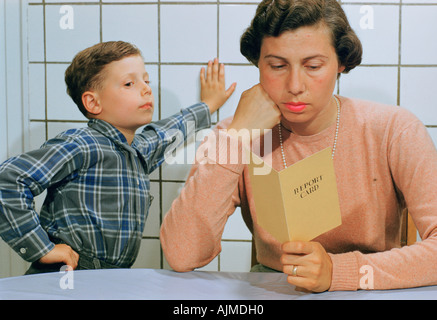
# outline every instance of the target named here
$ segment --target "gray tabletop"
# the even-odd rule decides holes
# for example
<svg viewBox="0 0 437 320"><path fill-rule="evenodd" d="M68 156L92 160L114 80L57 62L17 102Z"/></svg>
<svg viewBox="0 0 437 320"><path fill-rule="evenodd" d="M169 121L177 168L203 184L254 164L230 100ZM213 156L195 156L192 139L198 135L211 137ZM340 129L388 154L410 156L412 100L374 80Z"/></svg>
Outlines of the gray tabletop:
<svg viewBox="0 0 437 320"><path fill-rule="evenodd" d="M0 279L0 300L16 299L23 300L30 299L47 300L70 299L91 300L104 299L131 300L135 299L158 300L311 300L321 299L326 300L381 300L388 299L393 300L406 299L437 300L437 286L433 286L396 290L370 290L327 292L316 294L297 292L295 288L287 283L285 274L279 273L248 273L195 271L186 273L181 273L160 269L115 269L113 270L88 270L69 272L61 272L15 277Z"/></svg>

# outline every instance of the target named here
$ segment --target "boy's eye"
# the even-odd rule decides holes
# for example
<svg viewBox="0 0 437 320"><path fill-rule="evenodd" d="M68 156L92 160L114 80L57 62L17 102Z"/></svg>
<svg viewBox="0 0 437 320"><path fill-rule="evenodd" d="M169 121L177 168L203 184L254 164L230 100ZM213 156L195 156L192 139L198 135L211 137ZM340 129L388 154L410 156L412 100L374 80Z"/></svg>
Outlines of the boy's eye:
<svg viewBox="0 0 437 320"><path fill-rule="evenodd" d="M152 84L151 83L151 81L149 80L144 80L144 82L148 85Z"/></svg>
<svg viewBox="0 0 437 320"><path fill-rule="evenodd" d="M126 88L127 87L129 87L133 86L133 82L129 82L125 83Z"/></svg>

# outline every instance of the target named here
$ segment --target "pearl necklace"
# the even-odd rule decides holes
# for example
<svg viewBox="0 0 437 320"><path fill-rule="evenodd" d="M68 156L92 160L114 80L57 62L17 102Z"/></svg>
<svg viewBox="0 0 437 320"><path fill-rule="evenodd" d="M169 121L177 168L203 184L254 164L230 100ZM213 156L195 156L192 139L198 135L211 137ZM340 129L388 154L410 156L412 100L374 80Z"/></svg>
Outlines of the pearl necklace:
<svg viewBox="0 0 437 320"><path fill-rule="evenodd" d="M340 103L337 97L335 96L334 96L337 106L337 111L336 128L334 141L332 151L332 159L334 159L334 157L336 149L337 142L339 129L340 119ZM287 167L284 150L283 146L282 131L282 125L283 124L279 123L279 137L281 152L284 168L288 168Z"/></svg>

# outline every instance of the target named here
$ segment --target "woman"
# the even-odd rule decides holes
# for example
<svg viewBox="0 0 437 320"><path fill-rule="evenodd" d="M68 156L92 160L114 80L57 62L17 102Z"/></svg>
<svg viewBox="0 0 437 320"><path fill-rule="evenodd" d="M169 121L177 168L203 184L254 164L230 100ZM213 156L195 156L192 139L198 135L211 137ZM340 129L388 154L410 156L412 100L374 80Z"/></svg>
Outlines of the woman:
<svg viewBox="0 0 437 320"><path fill-rule="evenodd" d="M361 62L361 44L352 30L342 9L336 0L264 0L258 7L254 20L241 38L241 52L260 69L260 84L243 93L234 117L218 124L218 129L272 129L272 165L278 171L327 147L332 147L342 219L342 225L308 242L279 243L256 223L256 213L246 165L221 162L194 165L184 188L163 221L161 239L165 255L170 265L177 271L189 271L207 264L221 251L220 240L227 219L234 211L236 206L241 206L242 215L255 240L259 264L254 271L281 271L288 274L288 282L304 290L316 292L342 290L402 288L437 284L437 151L423 124L409 112L399 107L395 107L333 95L336 80L341 73L348 72ZM411 246L400 248L400 225L401 211L407 207L423 240ZM216 142L218 154L224 147L224 138ZM363 286L363 276L372 277L372 283ZM252 137L252 143L259 143L257 137Z"/></svg>

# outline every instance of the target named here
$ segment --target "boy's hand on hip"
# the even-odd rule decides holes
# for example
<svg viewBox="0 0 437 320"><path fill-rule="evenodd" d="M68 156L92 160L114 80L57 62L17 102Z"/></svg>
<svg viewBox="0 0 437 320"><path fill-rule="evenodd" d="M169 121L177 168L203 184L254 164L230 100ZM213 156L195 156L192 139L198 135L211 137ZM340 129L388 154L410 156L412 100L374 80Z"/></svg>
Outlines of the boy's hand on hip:
<svg viewBox="0 0 437 320"><path fill-rule="evenodd" d="M78 266L79 254L76 252L69 246L65 244L57 244L53 249L39 260L40 263L46 264L63 263L70 266L74 269Z"/></svg>
<svg viewBox="0 0 437 320"><path fill-rule="evenodd" d="M200 78L201 88L201 101L208 105L208 106L212 115L216 111L225 103L235 90L236 84L237 83L233 83L226 91L225 80L225 69L224 64L220 64L217 58L213 61L209 61L205 75L205 68L201 68Z"/></svg>

